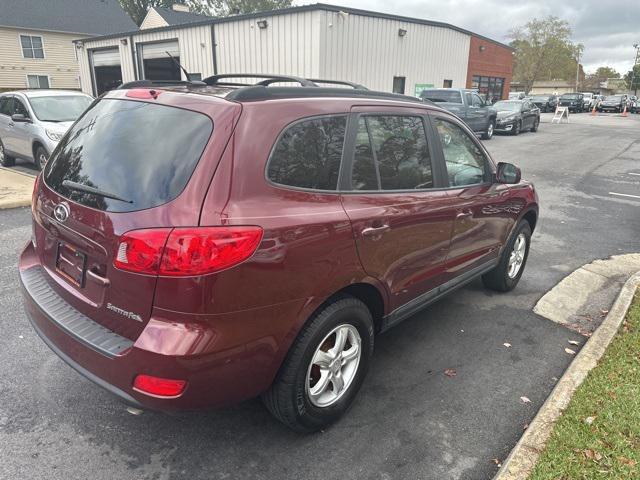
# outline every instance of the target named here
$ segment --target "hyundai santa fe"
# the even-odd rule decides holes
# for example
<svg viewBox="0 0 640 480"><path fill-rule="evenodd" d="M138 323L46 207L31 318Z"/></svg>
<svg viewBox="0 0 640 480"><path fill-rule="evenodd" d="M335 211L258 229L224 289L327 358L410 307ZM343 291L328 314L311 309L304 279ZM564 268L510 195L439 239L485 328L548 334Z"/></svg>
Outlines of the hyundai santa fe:
<svg viewBox="0 0 640 480"><path fill-rule="evenodd" d="M66 133L36 183L32 201L33 233L20 258L19 268L26 309L34 328L46 344L73 368L133 406L164 411L226 406L259 395L273 415L296 431L315 431L338 419L352 403L370 367L376 335L479 276L488 288L504 292L515 288L523 273L538 214L537 194L512 163L495 163L470 129L451 113L415 98L355 88L321 87L308 79L277 77L239 86L238 75L218 75L202 81L171 85L136 82L98 98Z"/></svg>

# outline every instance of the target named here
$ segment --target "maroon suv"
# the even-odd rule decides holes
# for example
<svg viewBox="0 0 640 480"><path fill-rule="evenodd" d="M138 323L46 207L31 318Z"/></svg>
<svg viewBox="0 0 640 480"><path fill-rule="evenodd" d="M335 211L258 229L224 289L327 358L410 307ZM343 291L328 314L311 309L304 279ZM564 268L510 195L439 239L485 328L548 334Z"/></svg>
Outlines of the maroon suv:
<svg viewBox="0 0 640 480"><path fill-rule="evenodd" d="M267 408L281 421L299 431L314 431L337 419L352 403L371 363L375 336L480 275L487 287L501 291L513 290L522 275L538 213L537 198L532 184L521 181L519 169L508 163L495 164L473 133L454 114L412 98L355 88L320 87L302 78L300 86L275 86L280 77L245 87L224 81L229 76L216 76L199 83L160 87L144 85L112 91L94 102L63 138L36 184L32 203L33 235L21 256L19 266L27 313L40 337L71 366L131 405L165 411L223 406L261 395Z"/></svg>

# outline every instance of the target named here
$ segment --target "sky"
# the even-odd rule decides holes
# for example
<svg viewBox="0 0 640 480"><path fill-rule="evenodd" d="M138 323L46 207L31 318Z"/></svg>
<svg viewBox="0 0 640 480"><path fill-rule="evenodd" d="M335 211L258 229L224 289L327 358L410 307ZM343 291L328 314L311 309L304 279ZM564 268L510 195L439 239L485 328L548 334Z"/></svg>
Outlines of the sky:
<svg viewBox="0 0 640 480"><path fill-rule="evenodd" d="M600 66L610 66L623 75L630 70L635 58L634 43L640 43L640 0L515 0L509 1L487 0L402 0L398 1L372 0L324 0L325 3L431 20L446 22L505 43L509 42L507 35L512 28L523 25L531 19L554 15L568 21L573 30L573 42L584 44L585 48L581 62L587 73L592 73ZM323 0L306 1L298 0L295 4L316 3Z"/></svg>

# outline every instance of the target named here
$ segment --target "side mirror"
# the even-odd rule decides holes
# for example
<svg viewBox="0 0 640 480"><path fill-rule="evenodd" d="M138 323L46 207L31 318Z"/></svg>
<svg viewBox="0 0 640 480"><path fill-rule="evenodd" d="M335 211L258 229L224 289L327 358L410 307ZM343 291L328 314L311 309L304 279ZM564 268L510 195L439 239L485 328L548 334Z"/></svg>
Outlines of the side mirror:
<svg viewBox="0 0 640 480"><path fill-rule="evenodd" d="M504 162L500 162L497 166L496 178L498 183L509 184L516 184L520 182L521 178L521 169L512 164Z"/></svg>
<svg viewBox="0 0 640 480"><path fill-rule="evenodd" d="M13 114L11 117L12 121L16 122L17 123L32 123L31 119L22 114Z"/></svg>

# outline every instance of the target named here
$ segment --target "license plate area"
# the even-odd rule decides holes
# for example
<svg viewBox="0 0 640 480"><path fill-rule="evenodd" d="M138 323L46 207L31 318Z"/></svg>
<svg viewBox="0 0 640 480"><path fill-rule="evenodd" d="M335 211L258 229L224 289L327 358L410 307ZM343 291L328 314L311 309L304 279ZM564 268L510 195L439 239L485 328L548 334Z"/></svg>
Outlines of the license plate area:
<svg viewBox="0 0 640 480"><path fill-rule="evenodd" d="M86 263L87 263L87 256L74 247L59 241L57 248L56 261L56 270L61 276L74 285L80 288L84 287Z"/></svg>

